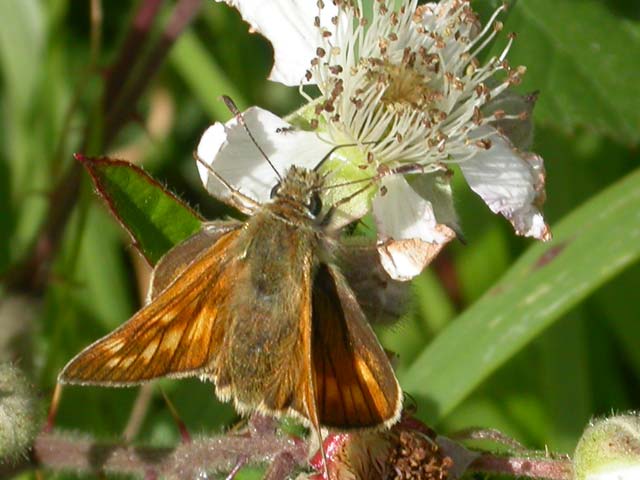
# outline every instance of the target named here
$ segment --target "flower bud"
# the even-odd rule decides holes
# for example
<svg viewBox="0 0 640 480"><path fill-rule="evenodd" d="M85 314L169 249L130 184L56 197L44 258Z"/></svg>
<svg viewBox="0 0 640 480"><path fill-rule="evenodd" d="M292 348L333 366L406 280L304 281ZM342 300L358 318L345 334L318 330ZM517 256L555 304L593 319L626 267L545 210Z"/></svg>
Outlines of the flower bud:
<svg viewBox="0 0 640 480"><path fill-rule="evenodd" d="M41 417L37 398L32 386L22 372L14 364L0 364L0 461L15 460L20 456L25 454L39 431Z"/></svg>
<svg viewBox="0 0 640 480"><path fill-rule="evenodd" d="M636 480L640 478L640 418L638 414L631 413L593 421L583 434L576 448L574 456L574 464L575 480Z"/></svg>

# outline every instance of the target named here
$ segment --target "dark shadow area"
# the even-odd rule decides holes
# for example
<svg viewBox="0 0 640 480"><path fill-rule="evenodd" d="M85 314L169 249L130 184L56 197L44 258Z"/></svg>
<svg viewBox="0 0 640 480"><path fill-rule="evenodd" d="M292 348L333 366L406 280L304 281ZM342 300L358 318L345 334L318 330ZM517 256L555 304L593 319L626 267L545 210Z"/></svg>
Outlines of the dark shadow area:
<svg viewBox="0 0 640 480"><path fill-rule="evenodd" d="M626 18L627 20L640 21L640 4L635 0L601 0L601 3L617 16Z"/></svg>
<svg viewBox="0 0 640 480"><path fill-rule="evenodd" d="M11 257L10 246L12 238L11 235L15 229L15 214L11 197L11 173L5 158L0 158L0 276L6 271Z"/></svg>

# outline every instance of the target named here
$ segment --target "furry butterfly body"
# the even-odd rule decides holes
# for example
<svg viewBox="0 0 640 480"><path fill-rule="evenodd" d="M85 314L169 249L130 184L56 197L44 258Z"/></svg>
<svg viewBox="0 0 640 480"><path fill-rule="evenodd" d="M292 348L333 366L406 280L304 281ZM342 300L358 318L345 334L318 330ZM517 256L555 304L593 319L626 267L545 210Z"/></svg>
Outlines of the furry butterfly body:
<svg viewBox="0 0 640 480"><path fill-rule="evenodd" d="M340 256L358 255L357 250L349 250L329 231L320 217L319 191L323 179L314 171L292 167L275 190L271 202L256 207L246 222L217 222L209 224L198 234L171 250L155 267L148 304L118 329L92 344L70 361L58 378L63 383L121 386L135 385L158 377L198 376L215 382L217 395L224 400L232 399L241 412L258 411L274 415L295 414L315 427L322 426L342 429L374 427L393 424L398 418L402 402L400 389L388 359L368 323L356 296L337 264Z"/></svg>

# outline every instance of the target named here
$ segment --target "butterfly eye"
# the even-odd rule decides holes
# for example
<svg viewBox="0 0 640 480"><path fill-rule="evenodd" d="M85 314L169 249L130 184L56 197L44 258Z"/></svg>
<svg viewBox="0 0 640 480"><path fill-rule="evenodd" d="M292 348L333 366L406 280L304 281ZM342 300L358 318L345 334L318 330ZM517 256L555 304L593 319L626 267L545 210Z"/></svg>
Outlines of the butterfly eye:
<svg viewBox="0 0 640 480"><path fill-rule="evenodd" d="M279 190L280 186L280 182L276 183L271 190L270 194L270 198L273 199L277 194Z"/></svg>
<svg viewBox="0 0 640 480"><path fill-rule="evenodd" d="M315 216L319 215L322 209L322 202L318 193L314 192L311 197L309 203L307 207L310 213Z"/></svg>

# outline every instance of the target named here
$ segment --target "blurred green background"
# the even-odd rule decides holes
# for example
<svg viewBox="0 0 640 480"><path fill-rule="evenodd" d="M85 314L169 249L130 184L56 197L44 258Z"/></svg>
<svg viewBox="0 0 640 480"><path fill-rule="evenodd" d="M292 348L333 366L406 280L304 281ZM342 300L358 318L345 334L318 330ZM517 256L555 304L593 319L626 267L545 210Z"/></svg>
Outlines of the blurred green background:
<svg viewBox="0 0 640 480"><path fill-rule="evenodd" d="M218 96L229 94L242 109L254 104L285 115L302 103L297 90L266 81L272 62L272 48L260 35L250 33L237 12L214 1L101 2L85 0L2 0L0 8L0 180L0 273L3 279L0 303L0 360L18 361L47 399L61 367L83 347L122 323L139 307L145 270L129 239L94 194L87 175L74 165L73 152L114 156L139 164L211 220L230 211L207 195L199 180L191 154L207 125L231 117ZM416 397L418 416L444 433L472 426L498 428L530 447L570 453L591 416L640 408L640 216L640 184L637 173L623 191L615 183L640 167L640 9L634 0L519 0L503 18L505 30L519 33L508 59L529 68L520 91L541 90L534 116L536 129L534 150L545 158L548 201L543 209L552 228L603 190L614 186L605 206L627 201L622 213L601 220L602 203L584 211L584 217L561 230L559 258L567 241L577 245L550 297L541 301L559 305L534 328L509 315L512 341L492 344L491 336L476 340L452 328L461 313L479 311L497 282L535 242L515 237L508 222L494 215L460 182L455 200L468 245L451 244L430 269L414 282L411 313L397 325L380 333L384 345L398 353L400 382ZM90 433L102 438L118 438L126 428L138 390L67 387L62 398L55 426ZM232 408L216 401L212 386L195 380L161 381L191 433L219 433L237 418ZM135 441L171 446L180 436L161 395L155 388ZM485 360L465 358L468 344L483 350L510 345L499 360L476 369ZM123 48L141 10L157 8L150 23L139 29L138 41ZM178 9L195 16L173 43L167 36ZM421 375L423 362L437 355L442 368ZM498 2L479 0L472 3L485 17ZM551 245L535 245L527 265L533 265ZM429 351L433 337L447 333L438 349ZM528 275L523 273L508 286L525 285ZM600 231L590 227L597 222L616 227ZM114 72L120 64L122 84L114 84ZM487 319L509 312L483 312ZM503 34L494 47L497 52L506 41ZM448 394L448 384L459 393Z"/></svg>

